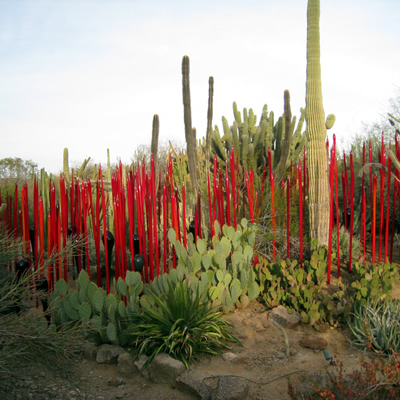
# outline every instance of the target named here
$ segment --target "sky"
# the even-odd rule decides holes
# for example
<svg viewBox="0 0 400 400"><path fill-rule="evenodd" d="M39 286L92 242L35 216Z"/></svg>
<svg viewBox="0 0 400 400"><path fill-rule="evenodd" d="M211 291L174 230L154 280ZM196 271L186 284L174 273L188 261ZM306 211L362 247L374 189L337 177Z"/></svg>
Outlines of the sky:
<svg viewBox="0 0 400 400"><path fill-rule="evenodd" d="M150 145L153 115L158 114L160 119L160 142L166 143L170 140L184 145L184 132L181 63L184 55L189 55L192 111L192 124L197 130L197 138L205 137L207 121L208 78L214 76L214 124L222 128L222 116L233 122L232 104L235 100L240 110L252 108L259 118L264 104L277 115L283 114L283 94L285 89L290 90L292 114L299 116L301 107L305 107L307 0L205 0L199 1L185 0L0 0L0 158L15 157L33 161L50 172L56 173L62 169L63 149L68 147L70 163L79 164L89 156L96 163L106 163L109 148L111 161L129 163L139 145ZM336 123L329 133L335 133L339 142L348 140L352 135L362 130L362 124L376 121L388 108L388 100L398 94L400 83L400 2L396 0L321 0L321 59L323 100L326 115L335 113Z"/></svg>

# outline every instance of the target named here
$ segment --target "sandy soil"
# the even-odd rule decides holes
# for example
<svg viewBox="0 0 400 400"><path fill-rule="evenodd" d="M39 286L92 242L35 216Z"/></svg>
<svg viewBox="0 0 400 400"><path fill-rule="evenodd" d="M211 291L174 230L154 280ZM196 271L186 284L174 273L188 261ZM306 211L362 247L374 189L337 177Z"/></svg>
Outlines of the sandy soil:
<svg viewBox="0 0 400 400"><path fill-rule="evenodd" d="M234 345L225 357L204 357L191 366L190 372L207 384L211 384L211 377L231 375L248 380L250 387L249 399L288 399L287 390L289 379L295 386L310 387L310 381L322 381L328 372L335 369L325 358L322 351L303 347L299 343L304 336L316 336L324 338L328 343L329 355L336 355L344 364L346 368L352 369L358 366L361 353L350 346L350 333L346 328L330 329L322 334L309 326L301 325L293 329L287 329L290 346L290 358L285 355L285 344L283 334L268 319L268 312L264 306L254 301L246 310L237 310L227 315L227 319L235 326L242 345ZM192 399L197 398L169 386L152 383L138 372L131 376L125 376L118 373L115 365L103 365L82 358L77 365L77 379L73 381L52 377L49 372L34 370L22 371L11 393L4 395L1 399L67 399L110 400L127 398L136 400L173 399Z"/></svg>

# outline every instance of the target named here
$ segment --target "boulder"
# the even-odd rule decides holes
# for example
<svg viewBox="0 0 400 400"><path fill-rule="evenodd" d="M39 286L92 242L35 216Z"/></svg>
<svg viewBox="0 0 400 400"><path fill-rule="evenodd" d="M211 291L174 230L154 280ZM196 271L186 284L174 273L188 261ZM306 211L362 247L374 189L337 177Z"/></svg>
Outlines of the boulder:
<svg viewBox="0 0 400 400"><path fill-rule="evenodd" d="M299 344L303 347L312 349L317 350L322 350L326 349L328 345L327 341L323 338L319 336L313 335L306 335L300 340Z"/></svg>
<svg viewBox="0 0 400 400"><path fill-rule="evenodd" d="M211 391L208 387L203 381L198 379L193 375L187 372L179 376L176 380L176 385L179 390L198 397L203 400L211 400Z"/></svg>
<svg viewBox="0 0 400 400"><path fill-rule="evenodd" d="M116 364L118 360L119 355L125 352L125 350L119 346L107 344L102 344L104 345L99 346L97 353L96 359L97 363L104 364Z"/></svg>
<svg viewBox="0 0 400 400"><path fill-rule="evenodd" d="M295 311L291 313L288 313L288 310L283 306L280 305L270 311L269 315L269 319L272 319L284 328L288 329L292 329L296 327L300 322L301 318L300 314Z"/></svg>
<svg viewBox="0 0 400 400"><path fill-rule="evenodd" d="M183 374L186 370L184 365L182 362L171 357L167 354L163 353L157 355L147 369L149 373L151 380L155 383L161 383L168 384L172 387L176 387L176 381L177 377Z"/></svg>

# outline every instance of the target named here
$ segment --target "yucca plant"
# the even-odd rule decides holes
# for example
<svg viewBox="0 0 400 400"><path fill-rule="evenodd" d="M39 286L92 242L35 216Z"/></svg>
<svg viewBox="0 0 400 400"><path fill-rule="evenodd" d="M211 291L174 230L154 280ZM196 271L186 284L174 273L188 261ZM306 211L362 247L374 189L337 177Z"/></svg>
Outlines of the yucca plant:
<svg viewBox="0 0 400 400"><path fill-rule="evenodd" d="M202 302L198 291L194 294L185 282L179 282L174 288L170 283L168 292L159 297L153 293L149 293L154 301L154 306L144 305L139 312L140 323L135 326L132 333L135 337L136 343L139 349L139 354L150 356L142 368L146 368L158 353L167 353L172 357L183 362L186 368L189 369L189 363L201 354L218 355L225 349L229 348L227 342L239 343L238 339L232 333L233 327L222 318L222 313L210 308L208 302Z"/></svg>
<svg viewBox="0 0 400 400"><path fill-rule="evenodd" d="M380 301L375 303L369 302L356 310L348 321L348 324L355 338L353 344L366 350L389 355L395 353L399 353L400 349L400 302L396 300L392 300L385 302Z"/></svg>

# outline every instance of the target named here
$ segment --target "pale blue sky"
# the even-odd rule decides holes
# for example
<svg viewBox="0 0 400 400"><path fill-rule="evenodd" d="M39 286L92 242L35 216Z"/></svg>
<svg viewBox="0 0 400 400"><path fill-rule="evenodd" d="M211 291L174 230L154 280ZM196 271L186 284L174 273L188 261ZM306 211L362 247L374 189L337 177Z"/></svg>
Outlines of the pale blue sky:
<svg viewBox="0 0 400 400"><path fill-rule="evenodd" d="M283 90L290 89L293 115L298 115L305 102L306 44L306 18L307 0L185 1L22 0L0 0L0 132L1 136L0 157L19 157L32 160L54 173L61 169L63 148L68 146L71 160L81 160L90 156L96 162L106 162L106 149L110 148L112 161L128 162L138 144L150 144L153 114L160 115L160 140L184 140L181 76L181 62L184 55L190 55L191 73L192 120L199 138L205 134L208 96L208 77L213 75L215 82L214 109L214 123L221 127L221 116L225 116L232 122L232 102L237 101L239 108L250 107L259 115L265 102L278 116L283 110ZM377 120L400 84L400 2L385 0L363 1L321 0L321 55L324 104L326 114L335 113L337 121L332 131L343 141L361 128L361 123Z"/></svg>

